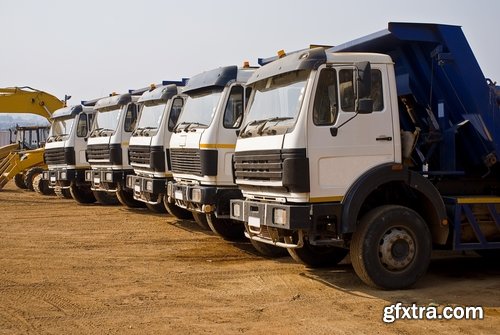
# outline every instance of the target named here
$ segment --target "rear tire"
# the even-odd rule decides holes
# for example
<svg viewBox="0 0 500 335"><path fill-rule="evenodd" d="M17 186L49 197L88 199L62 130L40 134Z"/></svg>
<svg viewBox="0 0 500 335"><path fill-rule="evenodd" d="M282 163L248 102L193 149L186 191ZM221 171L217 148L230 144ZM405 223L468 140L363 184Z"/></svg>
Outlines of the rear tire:
<svg viewBox="0 0 500 335"><path fill-rule="evenodd" d="M178 219L182 220L186 219L187 220L192 220L193 216L191 212L185 209L179 207L172 203L169 203L167 197L163 197L163 202L168 213Z"/></svg>
<svg viewBox="0 0 500 335"><path fill-rule="evenodd" d="M35 193L36 192L43 195L54 195L54 189L49 188L49 185L48 180L42 180L43 176L42 174L38 174L33 178L33 182L32 182Z"/></svg>
<svg viewBox="0 0 500 335"><path fill-rule="evenodd" d="M39 167L35 167L30 169L25 173L25 177L24 180L26 189L31 190L29 191L34 191L33 184L33 178L37 175L43 173L43 168Z"/></svg>
<svg viewBox="0 0 500 335"><path fill-rule="evenodd" d="M197 212L192 212L192 216L193 216L195 222L202 228L206 230L210 230L209 224L208 223L206 214Z"/></svg>
<svg viewBox="0 0 500 335"><path fill-rule="evenodd" d="M265 243L264 243L250 239L250 241L253 247L262 255L266 257L273 258L277 258L286 256L288 253L286 248L279 247Z"/></svg>
<svg viewBox="0 0 500 335"><path fill-rule="evenodd" d="M72 182L70 186L70 192L74 200L81 204L87 204L94 203L97 201L92 190L90 189L90 185L78 185L74 182Z"/></svg>
<svg viewBox="0 0 500 335"><path fill-rule="evenodd" d="M21 189L26 189L25 176L23 172L16 174L14 178L14 182L17 187Z"/></svg>
<svg viewBox="0 0 500 335"><path fill-rule="evenodd" d="M57 197L63 199L71 199L72 197L71 193L69 189L70 188L62 188L58 186L53 189Z"/></svg>
<svg viewBox="0 0 500 335"><path fill-rule="evenodd" d="M349 252L349 250L344 248L328 246L314 246L309 243L308 240L304 240L304 245L300 248L291 248L287 249L289 254L294 260L307 266L311 268L316 268L331 267L335 266L344 259Z"/></svg>
<svg viewBox="0 0 500 335"><path fill-rule="evenodd" d="M223 239L231 241L243 239L244 235L244 224L230 219L226 219L216 218L214 214L212 213L206 215L209 227L216 234L223 238Z"/></svg>
<svg viewBox="0 0 500 335"><path fill-rule="evenodd" d="M93 194L97 202L101 203L103 205L116 205L120 204L120 203L115 193L112 193L104 191L93 191Z"/></svg>
<svg viewBox="0 0 500 335"><path fill-rule="evenodd" d="M403 289L412 286L425 274L430 261L432 246L432 239L427 225L420 215L410 208L394 205L386 205L375 208L364 215L352 238L350 251L352 264L357 275L367 284L374 287L384 289Z"/></svg>
<svg viewBox="0 0 500 335"><path fill-rule="evenodd" d="M116 193L116 197L117 197L119 202L123 205L130 208L146 208L145 203L134 199L132 191L127 190L122 186L119 183L117 189Z"/></svg>

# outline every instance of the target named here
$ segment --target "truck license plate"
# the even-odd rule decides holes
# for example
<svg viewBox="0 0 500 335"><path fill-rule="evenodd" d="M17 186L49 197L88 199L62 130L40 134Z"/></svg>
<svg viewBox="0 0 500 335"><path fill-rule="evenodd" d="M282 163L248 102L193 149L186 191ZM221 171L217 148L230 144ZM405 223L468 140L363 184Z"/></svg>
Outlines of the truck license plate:
<svg viewBox="0 0 500 335"><path fill-rule="evenodd" d="M175 199L182 200L183 200L183 195L182 191L178 190L177 189L174 193L174 195Z"/></svg>
<svg viewBox="0 0 500 335"><path fill-rule="evenodd" d="M249 216L248 219L248 225L256 228L260 228L261 222L259 217L255 217Z"/></svg>

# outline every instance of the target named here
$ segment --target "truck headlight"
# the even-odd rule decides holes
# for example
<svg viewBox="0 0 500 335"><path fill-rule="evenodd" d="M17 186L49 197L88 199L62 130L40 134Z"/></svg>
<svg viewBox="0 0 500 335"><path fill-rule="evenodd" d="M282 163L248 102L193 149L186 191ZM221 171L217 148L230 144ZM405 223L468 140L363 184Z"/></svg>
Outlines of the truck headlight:
<svg viewBox="0 0 500 335"><path fill-rule="evenodd" d="M236 217L240 217L241 211L240 204L236 203L234 205L233 203L232 210L232 216Z"/></svg>
<svg viewBox="0 0 500 335"><path fill-rule="evenodd" d="M113 179L112 173L110 172L106 172L105 175L105 180L111 182Z"/></svg>
<svg viewBox="0 0 500 335"><path fill-rule="evenodd" d="M67 178L67 174L64 170L64 172L61 172L60 177L62 180L66 180Z"/></svg>
<svg viewBox="0 0 500 335"><path fill-rule="evenodd" d="M92 179L92 172L91 170L87 170L86 172L85 170L85 181L91 181Z"/></svg>
<svg viewBox="0 0 500 335"><path fill-rule="evenodd" d="M168 182L167 185L167 195L171 197L174 195L173 192L173 184L170 182Z"/></svg>
<svg viewBox="0 0 500 335"><path fill-rule="evenodd" d="M276 224L285 225L287 222L287 212L285 209L279 208L275 208L273 211L273 222Z"/></svg>
<svg viewBox="0 0 500 335"><path fill-rule="evenodd" d="M192 189L191 198L192 201L195 202L201 202L201 189L200 189L194 188L196 189Z"/></svg>
<svg viewBox="0 0 500 335"><path fill-rule="evenodd" d="M146 184L145 187L148 192L152 192L153 190L153 182L149 180L145 182L147 183Z"/></svg>

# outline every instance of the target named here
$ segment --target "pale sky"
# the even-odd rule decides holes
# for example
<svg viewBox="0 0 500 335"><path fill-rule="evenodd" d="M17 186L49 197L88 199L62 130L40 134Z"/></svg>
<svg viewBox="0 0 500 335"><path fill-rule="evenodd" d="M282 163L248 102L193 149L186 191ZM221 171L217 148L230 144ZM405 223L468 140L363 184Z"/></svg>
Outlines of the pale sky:
<svg viewBox="0 0 500 335"><path fill-rule="evenodd" d="M311 44L336 45L386 28L389 21L441 23L461 26L486 77L500 83L500 36L498 22L500 11L500 1L494 0L415 0L411 1L395 0L338 1L334 0L255 0L249 1L227 0L152 0L148 1L106 0L65 1L61 0L0 0L1 51L0 56L0 87L29 86L46 91L62 99L65 94L73 96L69 104L76 104L83 100L105 96L112 92L123 92L165 80L176 80L221 66L241 65L246 59L256 66L257 58L273 56L281 49L291 51L307 47Z"/></svg>

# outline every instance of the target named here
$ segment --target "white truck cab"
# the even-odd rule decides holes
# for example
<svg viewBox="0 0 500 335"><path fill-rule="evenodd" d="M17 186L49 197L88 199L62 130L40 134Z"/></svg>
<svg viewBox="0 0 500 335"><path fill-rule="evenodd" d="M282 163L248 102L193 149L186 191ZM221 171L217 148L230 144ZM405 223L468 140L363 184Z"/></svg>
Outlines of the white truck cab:
<svg viewBox="0 0 500 335"><path fill-rule="evenodd" d="M174 180L168 182L166 202L192 212L196 222L203 227L209 227L216 233L226 238L235 238L243 235L243 226L229 219L229 199L241 197L241 193L235 185L232 170L232 160L237 134L240 127L247 98L250 92L244 85L255 69L248 67L226 66L192 76L183 91L187 97L183 110L170 140L170 162Z"/></svg>
<svg viewBox="0 0 500 335"><path fill-rule="evenodd" d="M164 201L167 180L172 179L172 174L170 170L169 149L170 139L184 104L185 97L180 94L182 87L186 85L187 80L181 81L164 81L160 86L153 86L142 94L138 101L142 108L136 127L130 139L128 155L135 174L127 176L126 185L133 193L134 199L145 203L148 208L155 212L166 212ZM171 211L175 212L178 218L190 218L190 212L172 206Z"/></svg>
<svg viewBox="0 0 500 335"><path fill-rule="evenodd" d="M86 152L91 168L85 172L85 180L91 183L91 188L99 202L107 204L117 204L116 199L125 206L132 207L142 207L143 203L135 200L131 191L125 188L126 176L135 172L129 162L128 156L129 140L135 128L139 113L138 95L126 94L114 95L100 99L95 102L94 109L97 111L89 138Z"/></svg>
<svg viewBox="0 0 500 335"><path fill-rule="evenodd" d="M92 203L96 200L90 189L90 184L85 182L85 170L90 167L85 155L90 128L96 111L91 107L80 105L75 106L65 107L54 112L51 118L52 122L48 138L45 145L44 160L48 167L48 171L43 171L43 179L48 181L49 187L55 189L60 196L73 197L78 203Z"/></svg>

